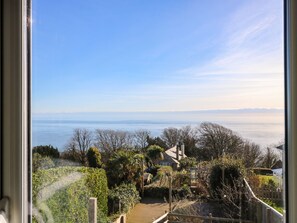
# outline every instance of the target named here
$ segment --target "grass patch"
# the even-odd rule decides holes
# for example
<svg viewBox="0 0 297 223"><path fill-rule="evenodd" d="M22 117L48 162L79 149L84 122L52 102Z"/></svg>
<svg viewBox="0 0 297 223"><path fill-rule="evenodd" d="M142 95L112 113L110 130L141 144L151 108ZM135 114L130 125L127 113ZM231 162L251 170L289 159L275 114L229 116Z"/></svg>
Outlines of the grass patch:
<svg viewBox="0 0 297 223"><path fill-rule="evenodd" d="M263 187L261 186L266 185L268 184L270 180L274 182L276 184L274 185L279 185L280 183L280 181L278 177L276 176L271 176L261 175L257 175L258 179L259 177L260 185L258 186Z"/></svg>
<svg viewBox="0 0 297 223"><path fill-rule="evenodd" d="M268 199L263 199L263 203L264 202L276 210L282 214L284 213L284 208L283 207Z"/></svg>

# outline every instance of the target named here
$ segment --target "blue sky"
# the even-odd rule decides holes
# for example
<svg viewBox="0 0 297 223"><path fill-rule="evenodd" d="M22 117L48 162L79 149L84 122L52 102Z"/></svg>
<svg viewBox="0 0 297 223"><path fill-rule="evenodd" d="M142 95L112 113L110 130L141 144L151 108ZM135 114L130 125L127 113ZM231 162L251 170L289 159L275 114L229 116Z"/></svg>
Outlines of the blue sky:
<svg viewBox="0 0 297 223"><path fill-rule="evenodd" d="M275 108L283 108L283 34L282 1L276 0L164 0L160 1L120 0L83 0L53 1L34 0L33 5L33 83L32 92L34 113L68 112L149 111L188 111L210 109Z"/></svg>

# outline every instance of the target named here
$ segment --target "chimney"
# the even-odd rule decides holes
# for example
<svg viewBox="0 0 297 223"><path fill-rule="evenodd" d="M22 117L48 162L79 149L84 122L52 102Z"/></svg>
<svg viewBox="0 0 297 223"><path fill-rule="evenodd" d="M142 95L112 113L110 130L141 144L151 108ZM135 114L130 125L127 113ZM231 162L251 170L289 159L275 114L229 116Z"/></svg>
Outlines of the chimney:
<svg viewBox="0 0 297 223"><path fill-rule="evenodd" d="M176 158L178 162L179 159L179 144L177 144L176 147Z"/></svg>
<svg viewBox="0 0 297 223"><path fill-rule="evenodd" d="M185 158L185 145L183 144L182 143L181 148L182 158Z"/></svg>

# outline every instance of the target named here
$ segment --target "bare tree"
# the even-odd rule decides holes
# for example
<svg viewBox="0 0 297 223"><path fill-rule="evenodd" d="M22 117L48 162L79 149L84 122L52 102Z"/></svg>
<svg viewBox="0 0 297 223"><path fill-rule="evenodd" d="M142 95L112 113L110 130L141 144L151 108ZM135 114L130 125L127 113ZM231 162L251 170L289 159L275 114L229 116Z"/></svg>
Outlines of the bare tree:
<svg viewBox="0 0 297 223"><path fill-rule="evenodd" d="M261 165L261 167L271 168L279 159L279 156L274 152L273 151L271 148L267 147L266 149L266 153L264 154L260 165Z"/></svg>
<svg viewBox="0 0 297 223"><path fill-rule="evenodd" d="M133 139L132 134L127 131L113 130L111 130L97 129L95 133L95 144L98 149L108 154L114 152L119 149L126 149L132 147L133 143Z"/></svg>
<svg viewBox="0 0 297 223"><path fill-rule="evenodd" d="M134 135L134 143L136 148L143 149L147 147L148 146L148 142L147 141L151 134L151 132L147 130L143 129L140 129L135 131L133 137Z"/></svg>
<svg viewBox="0 0 297 223"><path fill-rule="evenodd" d="M243 183L241 178L237 179L233 179L233 181L229 184L222 184L222 188L218 190L219 195L224 205L223 207L224 209L224 213L226 217L233 218L237 218L242 219L245 211L244 208L244 190Z"/></svg>
<svg viewBox="0 0 297 223"><path fill-rule="evenodd" d="M260 163L262 159L262 155L261 151L260 146L254 143L247 141L245 141L242 151L241 155L239 154L238 153L239 157L237 158L241 158L246 168L249 168L259 166Z"/></svg>
<svg viewBox="0 0 297 223"><path fill-rule="evenodd" d="M244 143L243 139L231 130L220 125L213 123L207 122L203 122L198 130L200 134L197 141L198 147L201 151L204 157L204 159L209 160L213 158L216 159L223 155L223 151L227 154L235 155L242 151Z"/></svg>
<svg viewBox="0 0 297 223"><path fill-rule="evenodd" d="M161 138L166 144L167 148L170 148L174 146L179 142L180 138L180 133L179 129L171 127L169 128L165 128L162 133Z"/></svg>
<svg viewBox="0 0 297 223"><path fill-rule="evenodd" d="M78 128L73 130L73 135L70 140L66 146L66 151L67 151L75 158L73 159L78 159L78 161L84 165L86 165L87 160L86 158L86 154L88 150L92 145L92 132L86 129L82 129Z"/></svg>
<svg viewBox="0 0 297 223"><path fill-rule="evenodd" d="M196 154L197 147L196 147L198 135L197 130L193 129L190 125L182 127L179 131L179 138L180 142L184 144L185 146L185 154L188 156L195 156Z"/></svg>

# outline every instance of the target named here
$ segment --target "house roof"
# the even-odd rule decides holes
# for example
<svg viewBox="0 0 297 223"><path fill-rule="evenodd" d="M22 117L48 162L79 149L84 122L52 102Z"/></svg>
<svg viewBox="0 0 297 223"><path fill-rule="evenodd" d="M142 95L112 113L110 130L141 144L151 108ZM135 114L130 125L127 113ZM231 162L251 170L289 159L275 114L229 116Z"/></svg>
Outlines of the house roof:
<svg viewBox="0 0 297 223"><path fill-rule="evenodd" d="M284 144L277 146L276 148L280 150L284 150Z"/></svg>
<svg viewBox="0 0 297 223"><path fill-rule="evenodd" d="M166 154L173 159L174 162L179 163L176 159L176 150L177 150L176 146L173 147L165 151L165 155ZM179 160L183 159L182 158L182 152L183 151L179 150ZM184 153L184 157L188 157L185 155Z"/></svg>

